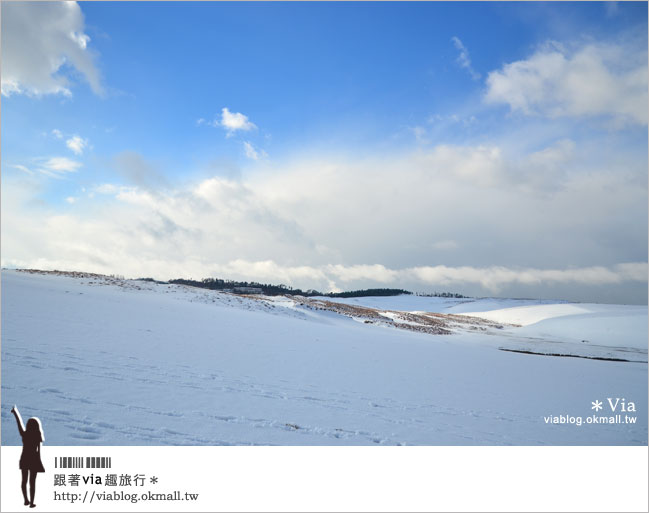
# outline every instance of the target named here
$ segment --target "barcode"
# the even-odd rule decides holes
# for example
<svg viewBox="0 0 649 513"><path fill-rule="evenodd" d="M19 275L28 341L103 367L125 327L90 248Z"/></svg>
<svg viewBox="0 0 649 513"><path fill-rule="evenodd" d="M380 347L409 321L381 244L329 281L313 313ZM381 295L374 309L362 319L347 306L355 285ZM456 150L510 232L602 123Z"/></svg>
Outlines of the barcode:
<svg viewBox="0 0 649 513"><path fill-rule="evenodd" d="M57 457L55 460L55 468L111 468L111 457Z"/></svg>

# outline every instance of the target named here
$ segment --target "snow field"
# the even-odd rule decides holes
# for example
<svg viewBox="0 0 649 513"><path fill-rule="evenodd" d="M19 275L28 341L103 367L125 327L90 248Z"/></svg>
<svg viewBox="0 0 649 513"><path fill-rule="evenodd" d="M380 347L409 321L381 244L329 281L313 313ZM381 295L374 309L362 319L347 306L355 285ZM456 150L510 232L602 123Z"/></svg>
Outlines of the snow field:
<svg viewBox="0 0 649 513"><path fill-rule="evenodd" d="M9 410L17 403L24 417L37 416L42 420L47 445L474 445L614 444L637 445L647 444L647 364L531 355L499 351L504 347L567 346L581 344L590 356L626 348L624 337L640 338L642 315L646 338L647 307L560 305L588 310L547 318L523 327L471 332L460 330L451 335L431 335L360 322L336 313L301 307L290 298L253 299L199 289L155 283L34 274L2 270L2 444L18 445L19 437ZM636 425L547 425L542 418L550 414L591 415L591 400L620 396L640 406ZM431 311L432 299L401 296L393 298L363 298L367 306L406 311ZM600 321L596 333L607 325L611 330L606 349L579 342L571 330ZM565 342L543 338L541 331L519 333L535 326L561 334ZM633 359L646 361L646 339L644 348L632 342ZM445 311L468 305L470 301L447 301Z"/></svg>

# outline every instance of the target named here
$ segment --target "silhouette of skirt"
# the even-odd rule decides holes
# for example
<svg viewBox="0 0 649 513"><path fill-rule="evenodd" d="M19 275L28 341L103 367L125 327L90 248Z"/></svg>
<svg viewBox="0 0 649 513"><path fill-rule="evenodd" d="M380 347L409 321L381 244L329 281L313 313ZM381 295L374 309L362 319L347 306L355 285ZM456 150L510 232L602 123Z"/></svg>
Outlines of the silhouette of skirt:
<svg viewBox="0 0 649 513"><path fill-rule="evenodd" d="M20 460L19 468L22 470L29 470L32 472L45 472L45 470L38 452L27 452L23 450Z"/></svg>

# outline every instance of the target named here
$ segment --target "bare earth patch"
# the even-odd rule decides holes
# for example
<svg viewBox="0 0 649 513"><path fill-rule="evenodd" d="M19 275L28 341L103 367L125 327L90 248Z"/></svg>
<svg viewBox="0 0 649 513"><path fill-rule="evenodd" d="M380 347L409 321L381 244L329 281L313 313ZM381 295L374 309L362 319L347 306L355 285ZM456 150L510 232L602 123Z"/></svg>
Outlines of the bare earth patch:
<svg viewBox="0 0 649 513"><path fill-rule="evenodd" d="M452 334L454 329L473 331L485 331L489 329L503 329L506 325L477 317L452 314L421 312L416 313L392 310L383 310L367 307L345 304L327 300L302 297L291 297L298 305L316 310L331 311L357 320L361 320L368 324L390 325L396 328L436 335L447 335ZM247 296L247 297L260 300L260 296Z"/></svg>

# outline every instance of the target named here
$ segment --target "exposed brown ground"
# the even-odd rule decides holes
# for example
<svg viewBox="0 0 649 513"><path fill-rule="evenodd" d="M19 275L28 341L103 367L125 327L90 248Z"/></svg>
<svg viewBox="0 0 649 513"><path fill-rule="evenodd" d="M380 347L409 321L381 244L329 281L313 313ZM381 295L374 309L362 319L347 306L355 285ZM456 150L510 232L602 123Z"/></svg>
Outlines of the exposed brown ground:
<svg viewBox="0 0 649 513"><path fill-rule="evenodd" d="M291 298L300 305L319 310L331 311L349 317L362 320L369 324L375 324L392 325L397 328L438 335L445 335L452 334L454 329L474 331L485 331L490 328L495 329L502 329L505 325L485 319L465 315L419 312L415 313L392 310L384 310L335 302L327 300L298 297Z"/></svg>

